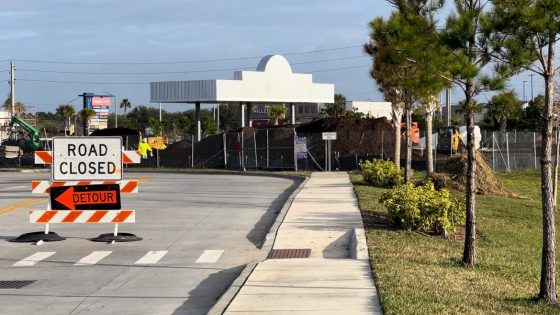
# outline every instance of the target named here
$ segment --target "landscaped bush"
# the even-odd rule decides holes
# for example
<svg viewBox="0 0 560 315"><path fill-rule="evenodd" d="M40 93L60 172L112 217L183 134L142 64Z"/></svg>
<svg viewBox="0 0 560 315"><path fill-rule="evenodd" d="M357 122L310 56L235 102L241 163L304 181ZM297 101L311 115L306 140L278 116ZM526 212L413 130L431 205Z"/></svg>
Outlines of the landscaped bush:
<svg viewBox="0 0 560 315"><path fill-rule="evenodd" d="M404 181L404 170L396 166L393 162L389 161L381 160L377 159L372 162L368 161L362 162L360 164L361 169L364 180L376 186L384 187L388 187L396 185L401 185Z"/></svg>
<svg viewBox="0 0 560 315"><path fill-rule="evenodd" d="M455 231L455 226L464 222L464 212L463 202L452 197L447 189L436 190L432 181L426 181L423 185L415 186L411 183L395 187L381 196L380 200L388 210L390 221L396 226L404 229L444 235Z"/></svg>

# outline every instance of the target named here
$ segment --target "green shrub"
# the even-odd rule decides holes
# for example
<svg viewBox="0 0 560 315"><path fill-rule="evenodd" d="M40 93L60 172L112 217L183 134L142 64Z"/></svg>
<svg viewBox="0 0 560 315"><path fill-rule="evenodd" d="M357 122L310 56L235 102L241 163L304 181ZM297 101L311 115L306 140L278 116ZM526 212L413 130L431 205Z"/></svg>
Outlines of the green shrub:
<svg viewBox="0 0 560 315"><path fill-rule="evenodd" d="M404 181L404 170L398 167L392 162L378 159L379 160L373 160L373 162L367 161L359 163L361 168L364 180L376 186L383 187L388 187L397 185L401 185Z"/></svg>
<svg viewBox="0 0 560 315"><path fill-rule="evenodd" d="M455 231L455 225L464 223L464 203L450 195L448 189L436 190L432 181L426 181L422 186L415 186L411 183L395 187L381 196L380 200L388 210L390 221L396 226L404 229L444 235Z"/></svg>

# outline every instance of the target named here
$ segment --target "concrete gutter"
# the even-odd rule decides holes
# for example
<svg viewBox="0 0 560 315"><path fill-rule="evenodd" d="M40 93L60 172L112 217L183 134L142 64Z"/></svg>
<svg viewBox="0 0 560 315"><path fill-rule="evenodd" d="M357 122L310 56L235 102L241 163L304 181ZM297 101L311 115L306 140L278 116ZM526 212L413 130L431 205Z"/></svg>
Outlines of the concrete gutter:
<svg viewBox="0 0 560 315"><path fill-rule="evenodd" d="M278 230L285 218L288 211L297 195L303 188L310 178L304 177L304 179L294 191L290 195L282 208L276 217L275 221L266 235L265 240L261 248L260 258L246 265L239 275L225 292L208 312L209 315L219 315L223 314L240 290L256 267L261 262L265 260L274 244ZM304 176L282 174L276 174L272 177L278 177L294 179L300 179ZM260 173L252 172L251 176L267 176ZM249 175L247 172L239 172L240 174ZM213 173L216 174L225 174L223 173ZM367 254L367 246L366 248L366 256Z"/></svg>

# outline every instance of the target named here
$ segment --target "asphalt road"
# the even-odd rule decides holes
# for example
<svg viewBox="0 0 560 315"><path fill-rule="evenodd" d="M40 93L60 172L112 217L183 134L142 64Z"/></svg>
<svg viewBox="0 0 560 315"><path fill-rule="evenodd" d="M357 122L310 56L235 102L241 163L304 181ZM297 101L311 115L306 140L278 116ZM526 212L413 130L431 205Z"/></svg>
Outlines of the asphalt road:
<svg viewBox="0 0 560 315"><path fill-rule="evenodd" d="M139 194L122 195L123 208L136 210L136 224L120 224L118 231L132 233L143 238L143 241L111 244L93 242L88 239L113 231L112 224L51 224L50 229L69 239L64 241L44 243L39 246L26 243L15 243L7 241L24 233L42 230L43 226L30 224L26 209L46 209L46 196L30 194L30 181L34 179L47 179L49 174L43 173L26 174L2 172L0 178L0 314L205 314L242 270L245 265L262 255L259 249L270 226L289 195L299 183L289 179L249 176L158 173L125 173L125 178L141 180ZM2 280L37 280L22 289L1 289Z"/></svg>

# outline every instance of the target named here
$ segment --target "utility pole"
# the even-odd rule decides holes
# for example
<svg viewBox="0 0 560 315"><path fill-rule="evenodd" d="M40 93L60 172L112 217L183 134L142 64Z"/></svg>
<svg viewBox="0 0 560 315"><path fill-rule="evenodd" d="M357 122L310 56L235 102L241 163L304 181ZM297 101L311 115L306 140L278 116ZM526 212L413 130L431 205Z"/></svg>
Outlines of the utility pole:
<svg viewBox="0 0 560 315"><path fill-rule="evenodd" d="M524 80L523 81L523 101L526 101L525 84L525 83L528 81Z"/></svg>
<svg viewBox="0 0 560 315"><path fill-rule="evenodd" d="M15 71L14 65L12 61L10 61L10 89L11 109L11 115L14 116L15 116L15 76L14 69Z"/></svg>
<svg viewBox="0 0 560 315"><path fill-rule="evenodd" d="M534 100L533 87L533 78L534 74L532 74L528 75L531 77L531 98L532 102Z"/></svg>
<svg viewBox="0 0 560 315"><path fill-rule="evenodd" d="M116 96L113 95L113 98L115 106L115 128L118 128L118 108Z"/></svg>

